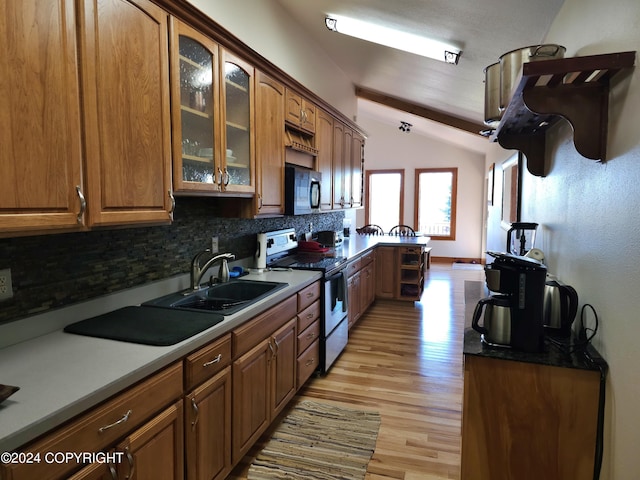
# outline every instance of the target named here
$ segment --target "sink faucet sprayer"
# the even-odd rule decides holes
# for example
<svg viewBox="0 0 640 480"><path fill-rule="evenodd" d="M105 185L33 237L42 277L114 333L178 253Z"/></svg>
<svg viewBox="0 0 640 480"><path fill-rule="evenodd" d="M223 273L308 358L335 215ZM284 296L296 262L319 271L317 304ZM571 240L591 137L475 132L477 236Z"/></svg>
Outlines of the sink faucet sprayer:
<svg viewBox="0 0 640 480"><path fill-rule="evenodd" d="M235 255L230 253L224 253L212 257L202 266L200 266L200 262L203 257L211 254L210 248L195 255L192 261L191 268L191 290L199 290L202 276L216 262L221 261L218 277L219 282L229 282L229 270L227 261L236 259Z"/></svg>

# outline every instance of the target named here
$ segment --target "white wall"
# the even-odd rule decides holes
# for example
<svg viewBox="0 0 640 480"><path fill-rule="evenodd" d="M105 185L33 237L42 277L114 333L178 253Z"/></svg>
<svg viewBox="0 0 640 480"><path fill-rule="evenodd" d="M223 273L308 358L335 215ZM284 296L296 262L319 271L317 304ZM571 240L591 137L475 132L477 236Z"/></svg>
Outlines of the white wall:
<svg viewBox="0 0 640 480"><path fill-rule="evenodd" d="M344 114L349 118L353 119L356 113L356 100L354 86L351 82L328 56L314 43L309 41L306 34L279 4L274 0L187 0L192 4L251 48Z"/></svg>
<svg viewBox="0 0 640 480"><path fill-rule="evenodd" d="M640 387L638 368L640 361L640 322L638 318L640 307L640 215L638 209L640 202L640 68L636 67L628 77L620 82L612 91L609 118L608 162L603 164L581 157L574 149L571 129L565 121L551 133L552 166L548 177L540 178L526 174L523 178L523 220L541 223L541 243L535 243L546 252L549 271L558 275L560 279L576 288L581 304L589 303L596 309L601 324L593 343L607 361L610 368L607 385L605 433L605 456L601 480L632 480L640 477L640 410L638 406ZM640 3L636 0L618 0L611 2L596 0L566 0L545 41L566 46L568 56L597 54L640 49Z"/></svg>
<svg viewBox="0 0 640 480"><path fill-rule="evenodd" d="M396 125L385 124L363 112L358 113L358 122L368 134L365 149L365 170L390 169L404 168L404 223L410 225L414 224L414 169L419 168L458 167L456 241L432 240L431 244L433 256L441 257L482 258L482 221L486 203L484 195L485 162L484 155L413 132L407 134L399 130ZM365 211L361 208L356 215L356 223L359 227L365 223Z"/></svg>

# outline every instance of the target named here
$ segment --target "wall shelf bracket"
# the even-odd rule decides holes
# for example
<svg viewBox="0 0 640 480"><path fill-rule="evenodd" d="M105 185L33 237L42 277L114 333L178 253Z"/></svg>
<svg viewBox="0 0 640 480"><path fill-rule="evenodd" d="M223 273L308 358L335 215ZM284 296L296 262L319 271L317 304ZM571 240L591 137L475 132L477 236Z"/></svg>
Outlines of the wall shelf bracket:
<svg viewBox="0 0 640 480"><path fill-rule="evenodd" d="M549 162L546 156L546 131L563 117L572 125L575 149L586 158L605 162L606 157L610 80L621 71L633 67L636 51L625 52L523 63L521 78L512 93L511 99L498 126L490 138L498 141L503 148L520 150L527 158L527 168L533 175L544 176L548 173Z"/></svg>

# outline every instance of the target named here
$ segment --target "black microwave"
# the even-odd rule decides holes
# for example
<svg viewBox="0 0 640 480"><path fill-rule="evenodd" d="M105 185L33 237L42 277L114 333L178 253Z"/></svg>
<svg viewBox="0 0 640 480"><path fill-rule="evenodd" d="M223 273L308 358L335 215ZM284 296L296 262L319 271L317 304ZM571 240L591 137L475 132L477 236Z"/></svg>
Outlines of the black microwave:
<svg viewBox="0 0 640 480"><path fill-rule="evenodd" d="M320 212L321 180L321 173L305 168L289 164L285 164L285 214L290 215L296 215L316 213Z"/></svg>

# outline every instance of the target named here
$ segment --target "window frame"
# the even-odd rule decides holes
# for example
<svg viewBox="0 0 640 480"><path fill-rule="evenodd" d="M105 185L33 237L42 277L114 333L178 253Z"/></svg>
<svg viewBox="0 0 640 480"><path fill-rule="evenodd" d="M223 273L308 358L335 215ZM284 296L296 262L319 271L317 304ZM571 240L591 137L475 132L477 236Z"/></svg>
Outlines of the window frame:
<svg viewBox="0 0 640 480"><path fill-rule="evenodd" d="M414 227L419 230L420 176L423 173L442 173L447 172L452 174L451 205L450 231L449 235L436 235L426 234L433 240L441 240L456 241L457 199L457 187L458 167L443 167L441 168L425 168L415 169L414 175L415 177L414 200Z"/></svg>
<svg viewBox="0 0 640 480"><path fill-rule="evenodd" d="M400 219L399 223L403 223L404 213L404 201L405 169L376 169L374 170L365 170L365 206L366 204L365 213L365 224L370 224L370 210L371 206L370 197L370 179L371 175L380 174L394 174L392 173L400 174L400 184L399 219Z"/></svg>

